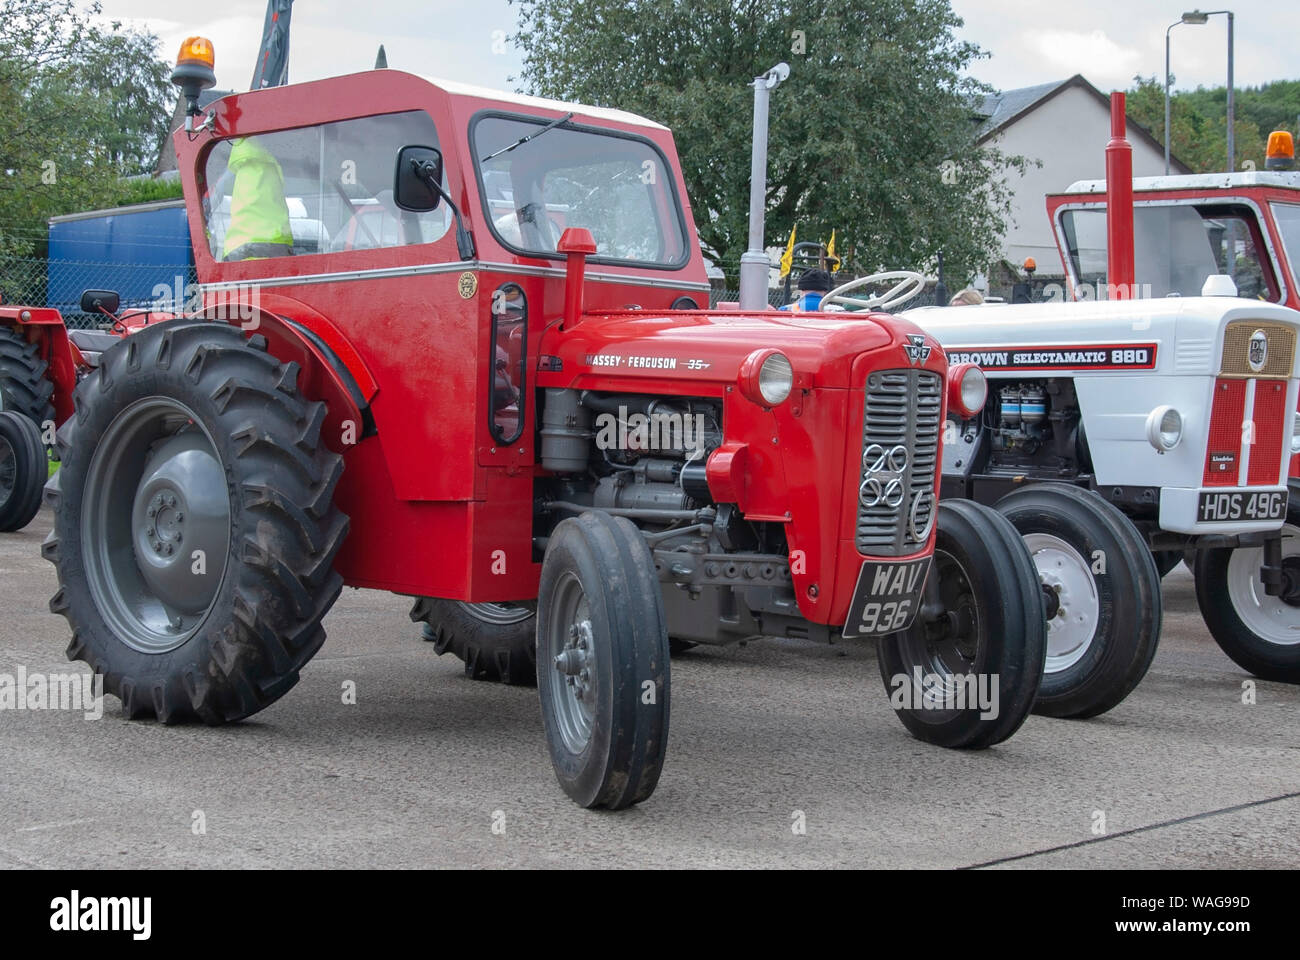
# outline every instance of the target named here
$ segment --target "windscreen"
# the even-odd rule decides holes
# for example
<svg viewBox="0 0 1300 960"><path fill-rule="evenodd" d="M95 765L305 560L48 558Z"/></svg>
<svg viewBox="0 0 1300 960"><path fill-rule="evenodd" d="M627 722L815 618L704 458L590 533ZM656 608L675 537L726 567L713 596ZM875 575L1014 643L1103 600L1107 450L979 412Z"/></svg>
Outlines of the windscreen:
<svg viewBox="0 0 1300 960"><path fill-rule="evenodd" d="M1167 204L1134 207L1135 280L1143 297L1199 296L1206 279L1213 274L1231 274L1241 297L1278 302L1281 294L1270 258L1262 243L1254 210L1238 205L1215 205ZM1061 223L1075 277L1081 285L1104 287L1107 281L1107 253L1106 214L1104 208L1064 209Z"/></svg>
<svg viewBox="0 0 1300 960"><path fill-rule="evenodd" d="M657 148L642 138L561 125L547 129L548 120L487 116L474 123L472 137L489 224L497 238L505 247L527 254L554 256L561 233L568 227L583 227L591 231L597 250L594 258L665 267L680 267L686 259L684 219L672 186L671 174Z"/></svg>

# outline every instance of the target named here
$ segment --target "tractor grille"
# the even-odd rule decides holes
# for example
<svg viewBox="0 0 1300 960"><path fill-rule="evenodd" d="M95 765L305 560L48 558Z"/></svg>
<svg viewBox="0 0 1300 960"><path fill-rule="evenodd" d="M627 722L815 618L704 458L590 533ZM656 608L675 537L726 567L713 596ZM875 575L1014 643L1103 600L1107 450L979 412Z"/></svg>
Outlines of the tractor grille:
<svg viewBox="0 0 1300 960"><path fill-rule="evenodd" d="M936 506L934 487L941 427L942 385L940 376L924 370L877 371L868 377L865 394L860 486L857 492L856 546L861 555L896 556L915 553L928 538Z"/></svg>
<svg viewBox="0 0 1300 960"><path fill-rule="evenodd" d="M1273 322L1236 321L1228 325L1225 330L1220 377L1239 377L1288 378L1291 374L1295 345L1295 330L1287 325ZM1256 350L1252 355L1252 339Z"/></svg>

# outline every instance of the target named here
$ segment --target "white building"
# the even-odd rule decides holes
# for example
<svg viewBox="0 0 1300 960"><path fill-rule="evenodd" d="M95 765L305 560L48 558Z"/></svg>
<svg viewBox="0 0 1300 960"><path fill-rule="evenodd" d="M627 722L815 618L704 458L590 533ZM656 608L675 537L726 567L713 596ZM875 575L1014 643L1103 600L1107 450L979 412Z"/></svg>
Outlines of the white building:
<svg viewBox="0 0 1300 960"><path fill-rule="evenodd" d="M1030 165L1023 175L1012 172L1008 175L1013 196L1003 250L1005 260L1018 267L1029 256L1037 262L1039 276L1061 276L1062 269L1045 206L1046 194L1060 192L1077 180L1105 178L1104 149L1110 138L1110 98L1078 74L1067 80L1007 91L985 98L974 107L980 123L977 144L995 146L1006 154L1024 156L1042 165ZM1133 148L1133 170L1136 177L1164 174L1163 144L1130 118L1127 135ZM1172 161L1172 173L1191 173L1190 169L1175 157Z"/></svg>

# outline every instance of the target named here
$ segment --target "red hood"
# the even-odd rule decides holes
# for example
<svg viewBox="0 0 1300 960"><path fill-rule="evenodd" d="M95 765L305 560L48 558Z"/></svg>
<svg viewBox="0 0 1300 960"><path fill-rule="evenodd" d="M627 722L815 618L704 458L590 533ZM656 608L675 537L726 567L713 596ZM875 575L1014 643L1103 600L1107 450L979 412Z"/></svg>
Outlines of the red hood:
<svg viewBox="0 0 1300 960"><path fill-rule="evenodd" d="M666 376L709 382L735 382L741 362L756 349L775 347L788 355L797 376L805 377L808 387L848 389L854 359L864 353L894 346L898 349L900 366L908 364L903 348L905 335L923 333L910 322L886 314L690 311L659 313L620 311L584 314L582 322L569 330L551 329L542 340L543 369L562 373L560 379L571 385L573 376L591 373L660 379ZM544 358L559 357L559 366Z"/></svg>

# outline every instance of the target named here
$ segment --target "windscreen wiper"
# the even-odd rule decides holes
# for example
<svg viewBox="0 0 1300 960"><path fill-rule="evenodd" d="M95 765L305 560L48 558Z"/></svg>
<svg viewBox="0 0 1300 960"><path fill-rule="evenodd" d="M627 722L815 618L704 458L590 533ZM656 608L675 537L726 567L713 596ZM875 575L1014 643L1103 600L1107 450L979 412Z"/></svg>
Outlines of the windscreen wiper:
<svg viewBox="0 0 1300 960"><path fill-rule="evenodd" d="M505 153L513 150L522 145L567 122L573 118L575 114L571 112L549 123L536 132L520 138L511 144L482 158L479 163L485 163Z"/></svg>

